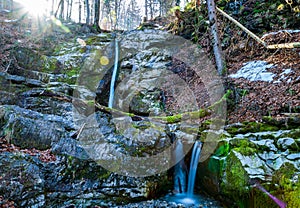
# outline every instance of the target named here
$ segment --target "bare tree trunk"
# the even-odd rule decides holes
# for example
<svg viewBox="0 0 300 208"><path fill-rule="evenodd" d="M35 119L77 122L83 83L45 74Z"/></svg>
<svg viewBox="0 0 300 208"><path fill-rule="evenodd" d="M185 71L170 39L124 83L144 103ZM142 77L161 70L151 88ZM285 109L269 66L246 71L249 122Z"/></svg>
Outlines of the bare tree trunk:
<svg viewBox="0 0 300 208"><path fill-rule="evenodd" d="M69 16L67 17L69 21L70 19L71 21L72 10L73 4L73 0L70 0L69 11Z"/></svg>
<svg viewBox="0 0 300 208"><path fill-rule="evenodd" d="M61 8L59 18L62 19L64 18L64 0L61 0Z"/></svg>
<svg viewBox="0 0 300 208"><path fill-rule="evenodd" d="M66 4L67 2L66 14L66 18L68 21L69 11L69 0L67 0Z"/></svg>
<svg viewBox="0 0 300 208"><path fill-rule="evenodd" d="M85 0L86 10L86 24L89 25L90 21L90 11L89 0Z"/></svg>
<svg viewBox="0 0 300 208"><path fill-rule="evenodd" d="M51 15L54 15L54 0L52 0L51 9Z"/></svg>
<svg viewBox="0 0 300 208"><path fill-rule="evenodd" d="M97 30L100 31L99 20L100 22L100 0L95 0L94 4L95 8L94 17L94 26L96 26Z"/></svg>
<svg viewBox="0 0 300 208"><path fill-rule="evenodd" d="M215 4L214 0L207 0L207 3L209 20L211 28L211 33L213 40L213 49L216 63L218 74L221 75L223 74L224 62L221 52L221 46L219 38L217 25L216 10Z"/></svg>
<svg viewBox="0 0 300 208"><path fill-rule="evenodd" d="M118 0L115 0L115 9L114 7L115 11L115 20L114 29L116 30L118 26Z"/></svg>
<svg viewBox="0 0 300 208"><path fill-rule="evenodd" d="M148 5L148 0L145 0L145 21L149 20L148 19L148 11L147 10L148 6L147 3Z"/></svg>
<svg viewBox="0 0 300 208"><path fill-rule="evenodd" d="M81 11L82 13L82 8L81 1L79 1L79 23L81 23L81 16L82 18L81 14L82 15Z"/></svg>
<svg viewBox="0 0 300 208"><path fill-rule="evenodd" d="M54 15L57 19L57 15L59 11L60 7L61 9L61 4L62 5L64 0L60 0L58 5L57 8L56 12L55 13ZM62 11L63 10L61 10L61 11Z"/></svg>
<svg viewBox="0 0 300 208"><path fill-rule="evenodd" d="M150 6L150 16L152 20L153 18L153 0L150 0L150 4L149 2Z"/></svg>

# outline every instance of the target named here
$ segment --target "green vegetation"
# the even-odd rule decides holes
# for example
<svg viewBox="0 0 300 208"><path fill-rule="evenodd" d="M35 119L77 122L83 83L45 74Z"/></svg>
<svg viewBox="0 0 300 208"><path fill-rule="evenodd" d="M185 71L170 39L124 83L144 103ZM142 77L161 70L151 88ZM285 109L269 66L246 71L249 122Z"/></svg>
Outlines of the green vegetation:
<svg viewBox="0 0 300 208"><path fill-rule="evenodd" d="M257 122L243 122L241 126L233 126L226 128L227 132L233 135L240 134L244 134L248 132L252 132L253 133L257 132L270 131L275 131L279 130L279 128L275 126L263 123Z"/></svg>

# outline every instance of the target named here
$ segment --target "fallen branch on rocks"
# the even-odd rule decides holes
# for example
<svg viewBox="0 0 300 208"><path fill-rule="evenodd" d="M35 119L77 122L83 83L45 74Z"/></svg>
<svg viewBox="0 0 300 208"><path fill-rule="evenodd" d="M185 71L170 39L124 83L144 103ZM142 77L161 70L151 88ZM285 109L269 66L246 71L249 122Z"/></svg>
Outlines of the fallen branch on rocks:
<svg viewBox="0 0 300 208"><path fill-rule="evenodd" d="M300 48L300 42L287 43L279 44L268 45L267 43L260 38L245 27L240 23L225 12L217 7L216 6L217 11L218 11L224 16L234 23L236 25L242 29L244 31L251 37L257 41L258 43L262 44L265 48L270 49L277 49L296 48Z"/></svg>
<svg viewBox="0 0 300 208"><path fill-rule="evenodd" d="M142 120L149 119L159 121L163 123L169 123L167 124L177 123L183 120L190 119L196 119L203 118L211 114L211 110L207 109L201 109L197 111L187 112L177 114L169 116L158 116L146 117L138 115L136 115L132 113L124 112L120 110L112 108L107 107L102 105L98 103L95 103L95 107L100 110L105 112L114 114L114 116L120 117L125 116L123 117L127 116L131 117L134 120Z"/></svg>

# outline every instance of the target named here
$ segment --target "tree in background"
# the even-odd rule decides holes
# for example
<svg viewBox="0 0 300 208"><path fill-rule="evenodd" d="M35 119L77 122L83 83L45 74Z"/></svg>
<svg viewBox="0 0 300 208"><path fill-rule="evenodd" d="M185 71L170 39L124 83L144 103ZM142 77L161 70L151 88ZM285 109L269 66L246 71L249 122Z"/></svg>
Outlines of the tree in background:
<svg viewBox="0 0 300 208"><path fill-rule="evenodd" d="M94 8L95 6L94 13L94 24L92 24L96 27L97 31L100 31L100 25L99 27L100 21L100 0L94 0Z"/></svg>
<svg viewBox="0 0 300 208"><path fill-rule="evenodd" d="M210 25L211 34L213 39L213 49L216 63L218 74L221 75L223 74L224 62L221 51L221 46L218 31L217 25L216 8L214 0L207 0L208 15L209 19Z"/></svg>
<svg viewBox="0 0 300 208"><path fill-rule="evenodd" d="M86 16L86 24L89 25L90 23L90 7L89 0L85 0L84 4L85 2L85 8L86 14L85 12Z"/></svg>

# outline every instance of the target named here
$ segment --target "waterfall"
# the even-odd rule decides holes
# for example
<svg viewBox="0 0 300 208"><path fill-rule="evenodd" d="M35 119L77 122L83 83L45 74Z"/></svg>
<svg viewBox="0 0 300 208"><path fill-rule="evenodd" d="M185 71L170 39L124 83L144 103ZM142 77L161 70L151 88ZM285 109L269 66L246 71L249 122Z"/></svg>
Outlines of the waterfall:
<svg viewBox="0 0 300 208"><path fill-rule="evenodd" d="M170 201L181 203L187 205L192 205L201 204L201 202L202 198L193 194L194 188L197 169L202 147L202 143L200 141L196 141L193 147L191 158L190 168L188 176L188 180L187 189L186 191L186 185L187 169L184 163L183 154L184 154L182 141L179 138L176 142L176 144L174 154L176 161L180 161L175 165L174 174L174 191L177 193L167 196L165 200Z"/></svg>
<svg viewBox="0 0 300 208"><path fill-rule="evenodd" d="M187 195L189 196L193 195L194 188L195 182L195 180L197 169L198 164L201 152L202 144L200 141L196 141L194 145L191 157L190 168L188 178L188 184Z"/></svg>
<svg viewBox="0 0 300 208"><path fill-rule="evenodd" d="M108 106L110 108L112 108L113 104L114 97L115 83L117 78L118 62L119 57L117 56L119 56L118 41L116 37L115 40L115 59L113 72L111 80L110 89L109 101Z"/></svg>
<svg viewBox="0 0 300 208"><path fill-rule="evenodd" d="M186 175L187 175L186 171L186 167L184 161L184 154L182 141L179 138L176 143L175 152L175 160L178 161L180 161L175 165L174 172L174 191L178 193L184 193L186 190Z"/></svg>
<svg viewBox="0 0 300 208"><path fill-rule="evenodd" d="M183 146L182 141L178 139L176 144L175 153L175 157L176 161L180 161L175 165L174 174L174 188L175 192L180 193L184 193L186 192L188 196L192 196L193 194L194 188L197 169L198 164L201 152L202 144L200 141L196 141L193 147L191 158L189 174L188 175L188 180L187 191L186 188L186 179L187 173L186 175L187 170L185 165L184 162L183 155L184 157Z"/></svg>

